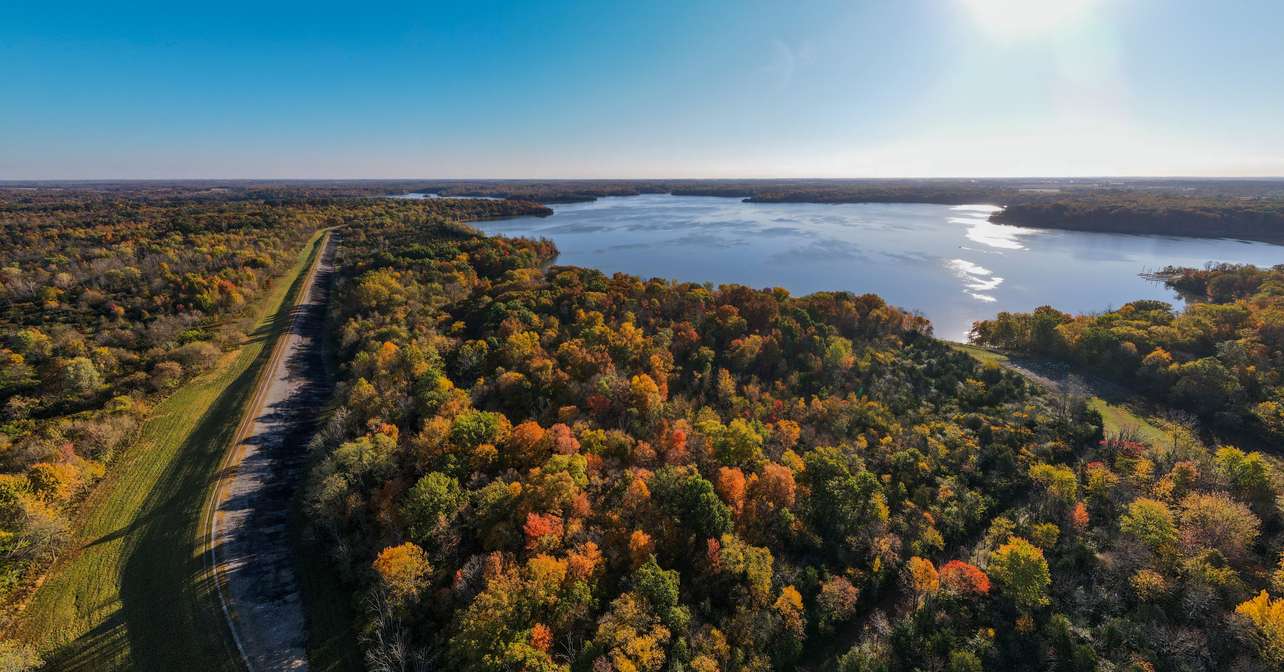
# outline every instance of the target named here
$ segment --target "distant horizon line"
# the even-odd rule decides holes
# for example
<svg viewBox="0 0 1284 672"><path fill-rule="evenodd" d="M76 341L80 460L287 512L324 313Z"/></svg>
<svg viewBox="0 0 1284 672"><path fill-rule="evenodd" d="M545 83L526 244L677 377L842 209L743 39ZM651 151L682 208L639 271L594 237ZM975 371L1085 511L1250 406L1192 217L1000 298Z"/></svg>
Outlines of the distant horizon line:
<svg viewBox="0 0 1284 672"><path fill-rule="evenodd" d="M1025 175L1021 176L879 177L104 177L82 178L0 178L0 185L79 183L83 184L144 182L151 183L182 183L205 182L235 183L256 182L293 182L297 183L320 182L583 182L702 181L738 182L771 181L978 181L1051 180L1129 180L1138 181L1161 180L1224 181L1284 181L1284 175L1226 176L1190 175Z"/></svg>

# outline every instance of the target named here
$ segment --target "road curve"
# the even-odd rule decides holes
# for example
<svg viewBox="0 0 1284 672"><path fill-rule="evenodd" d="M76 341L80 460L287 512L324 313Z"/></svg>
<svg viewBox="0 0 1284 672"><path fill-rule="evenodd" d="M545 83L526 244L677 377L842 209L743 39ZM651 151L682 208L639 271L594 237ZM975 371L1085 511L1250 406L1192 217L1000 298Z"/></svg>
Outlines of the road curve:
<svg viewBox="0 0 1284 672"><path fill-rule="evenodd" d="M231 634L247 668L252 672L271 670L307 670L307 632L287 522L294 493L304 476L307 442L315 428L318 409L327 401L329 389L320 347L331 283L336 233L331 231L301 286L286 330L279 338L214 487L208 525L208 557Z"/></svg>

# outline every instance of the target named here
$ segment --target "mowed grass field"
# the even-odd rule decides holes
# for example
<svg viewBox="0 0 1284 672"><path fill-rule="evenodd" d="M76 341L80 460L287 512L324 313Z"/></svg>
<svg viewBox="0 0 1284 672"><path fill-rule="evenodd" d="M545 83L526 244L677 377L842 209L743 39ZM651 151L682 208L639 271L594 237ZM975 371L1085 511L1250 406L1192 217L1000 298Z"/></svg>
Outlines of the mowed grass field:
<svg viewBox="0 0 1284 672"><path fill-rule="evenodd" d="M1122 431L1135 434L1143 440L1152 445L1165 445L1172 440L1171 432L1167 431L1160 426L1160 421L1153 421L1134 412L1125 406L1108 402L1099 397L1092 397L1089 401L1089 406L1101 414L1107 435L1116 434Z"/></svg>
<svg viewBox="0 0 1284 672"><path fill-rule="evenodd" d="M206 564L203 509L218 469L277 337L289 322L289 314L305 272L324 247L325 232L316 234L301 251L294 265L257 304L253 317L256 329L241 347L224 355L215 368L192 380L154 408L137 441L109 466L107 477L84 504L77 521L75 547L57 563L18 619L13 635L35 646L52 670L240 670Z"/></svg>

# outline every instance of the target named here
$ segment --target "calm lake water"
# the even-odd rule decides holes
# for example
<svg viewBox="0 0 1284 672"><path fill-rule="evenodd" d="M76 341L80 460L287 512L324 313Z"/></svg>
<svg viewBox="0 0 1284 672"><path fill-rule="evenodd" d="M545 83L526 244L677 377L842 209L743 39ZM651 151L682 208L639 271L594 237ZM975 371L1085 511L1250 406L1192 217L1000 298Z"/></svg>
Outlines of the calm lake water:
<svg viewBox="0 0 1284 672"><path fill-rule="evenodd" d="M1168 265L1201 266L1211 261L1272 265L1284 263L1284 247L1244 241L1122 235L1020 228L987 223L992 205L952 206L920 204L753 204L730 198L646 195L606 198L590 203L554 205L555 214L546 218L529 217L480 223L489 234L551 238L562 252L557 263L639 275L717 284L736 283L758 288L782 287L797 295L829 289L876 293L901 308L919 311L932 321L937 337L963 341L973 320L989 318L999 311L1026 311L1045 304L1073 312L1098 312L1141 298L1181 302L1161 284L1138 276Z"/></svg>

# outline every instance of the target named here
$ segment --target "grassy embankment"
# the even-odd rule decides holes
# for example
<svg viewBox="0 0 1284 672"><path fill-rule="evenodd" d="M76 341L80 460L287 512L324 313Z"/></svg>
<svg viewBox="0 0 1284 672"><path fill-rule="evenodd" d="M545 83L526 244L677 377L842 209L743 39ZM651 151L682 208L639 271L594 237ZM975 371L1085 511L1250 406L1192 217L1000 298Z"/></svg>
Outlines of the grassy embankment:
<svg viewBox="0 0 1284 672"><path fill-rule="evenodd" d="M51 571L20 617L12 634L38 648L51 670L174 669L234 670L239 668L205 562L202 509L228 444L276 340L289 321L289 315L304 276L323 248L325 233L319 232L308 242L287 274L276 280L252 312L256 329L241 347L224 355L213 369L190 381L157 406L141 428L139 439L110 466L108 475L85 503L77 519L75 546Z"/></svg>

